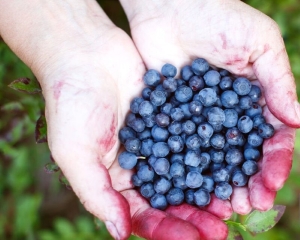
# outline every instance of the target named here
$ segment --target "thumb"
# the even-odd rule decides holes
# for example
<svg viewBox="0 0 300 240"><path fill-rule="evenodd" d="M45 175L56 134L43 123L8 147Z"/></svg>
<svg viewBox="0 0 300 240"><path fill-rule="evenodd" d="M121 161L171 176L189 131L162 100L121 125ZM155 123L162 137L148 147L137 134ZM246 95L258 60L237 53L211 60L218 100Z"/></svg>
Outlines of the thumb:
<svg viewBox="0 0 300 240"><path fill-rule="evenodd" d="M295 128L300 127L300 107L297 101L296 87L293 75L290 66L287 54L282 40L280 36L276 36L271 43L271 45L265 44L263 52L253 63L253 69L256 76L260 82L264 92L265 99L269 109L275 117L287 125Z"/></svg>
<svg viewBox="0 0 300 240"><path fill-rule="evenodd" d="M66 167L62 166L62 170L70 183L74 191L86 209L87 210L106 224L107 229L115 239L127 239L131 233L131 221L129 204L125 198L118 192L112 188L111 179L106 167L98 161L94 161L76 160L74 161Z"/></svg>

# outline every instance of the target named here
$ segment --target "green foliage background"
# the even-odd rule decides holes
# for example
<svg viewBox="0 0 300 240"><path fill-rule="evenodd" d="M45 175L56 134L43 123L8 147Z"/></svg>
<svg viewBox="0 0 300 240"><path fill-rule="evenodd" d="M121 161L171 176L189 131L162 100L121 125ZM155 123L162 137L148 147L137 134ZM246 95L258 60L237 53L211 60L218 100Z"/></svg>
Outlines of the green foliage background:
<svg viewBox="0 0 300 240"><path fill-rule="evenodd" d="M41 95L31 95L17 92L7 87L12 80L22 77L34 78L31 72L10 50L0 38L0 239L51 240L59 239L63 240L76 239L80 240L99 239L111 239L103 224L99 222L97 228L91 215L84 210L74 194L59 183L57 174L49 175L43 169L45 164L50 161L49 151L46 144L36 144L34 138L35 123L44 108L44 103ZM283 189L278 192L276 203L287 206L286 212L281 220L273 229L266 233L253 236L243 233L245 239L270 239L274 240L299 239L300 233L299 221L300 165L299 161L300 149L300 132L298 132L296 141L293 166L290 177ZM248 0L247 3L267 14L277 22L281 29L297 84L299 87L300 75L300 5L297 0L268 0L264 1L254 0ZM126 18L117 0L98 0L100 4L116 24L128 32L129 30ZM139 239L135 236L130 239ZM298 86L298 95L300 94Z"/></svg>

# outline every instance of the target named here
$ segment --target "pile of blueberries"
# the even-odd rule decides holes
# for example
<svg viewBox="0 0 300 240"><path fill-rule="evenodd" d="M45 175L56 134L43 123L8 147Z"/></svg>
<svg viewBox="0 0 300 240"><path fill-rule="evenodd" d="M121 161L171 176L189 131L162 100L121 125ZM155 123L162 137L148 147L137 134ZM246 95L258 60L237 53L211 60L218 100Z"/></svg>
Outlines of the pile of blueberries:
<svg viewBox="0 0 300 240"><path fill-rule="evenodd" d="M143 90L141 96L134 98L130 104L130 111L125 120L126 126L119 131L119 139L126 149L118 157L119 165L125 169L135 169L131 181L139 190L142 196L149 200L152 207L163 210L169 205L178 205L185 202L192 205L205 206L210 203L212 191L219 198L224 200L229 199L232 193L232 184L236 186L243 186L247 185L249 177L258 171L257 161L260 159L263 140L274 136L274 127L265 121L261 107L258 103L261 96L261 89L243 77L234 77L225 69L214 70L204 58L197 58L189 65L183 67L180 72L181 79L175 79L178 70L171 64L165 64L161 70L161 74L153 69L148 70L143 77L146 86Z"/></svg>

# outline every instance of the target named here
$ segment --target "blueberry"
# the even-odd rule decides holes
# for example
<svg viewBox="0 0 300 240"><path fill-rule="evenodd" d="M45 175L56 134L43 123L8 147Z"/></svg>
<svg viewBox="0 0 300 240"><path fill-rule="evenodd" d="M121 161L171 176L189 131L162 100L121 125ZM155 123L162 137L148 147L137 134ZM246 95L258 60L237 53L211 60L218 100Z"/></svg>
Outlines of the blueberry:
<svg viewBox="0 0 300 240"><path fill-rule="evenodd" d="M154 143L152 139L146 139L142 141L141 144L140 152L142 156L148 157L149 156L152 154L152 148Z"/></svg>
<svg viewBox="0 0 300 240"><path fill-rule="evenodd" d="M212 192L214 189L214 183L215 185L213 178L210 176L203 176L203 182L201 186L201 188L202 188L208 191L208 192Z"/></svg>
<svg viewBox="0 0 300 240"><path fill-rule="evenodd" d="M166 194L164 193L168 192L172 185L171 182L163 177L162 177L158 179L154 182L154 188L155 192L161 194Z"/></svg>
<svg viewBox="0 0 300 240"><path fill-rule="evenodd" d="M129 152L134 153L139 153L139 151L141 147L141 141L137 138L130 138L128 139L127 139L124 145L126 150Z"/></svg>
<svg viewBox="0 0 300 240"><path fill-rule="evenodd" d="M222 149L224 147L225 143L225 141L226 141L224 136L221 134L216 133L215 135L214 133L210 139L210 144L213 148L218 149Z"/></svg>
<svg viewBox="0 0 300 240"><path fill-rule="evenodd" d="M223 182L228 182L230 177L229 170L225 168L222 168L215 170L212 175L213 179L216 183Z"/></svg>
<svg viewBox="0 0 300 240"><path fill-rule="evenodd" d="M178 162L175 162L171 164L170 168L170 172L171 176L175 178L178 177L183 177L185 175L185 171L184 166L182 163Z"/></svg>
<svg viewBox="0 0 300 240"><path fill-rule="evenodd" d="M169 125L170 121L170 119L168 115L163 113L158 113L155 117L156 124L161 127L167 127Z"/></svg>
<svg viewBox="0 0 300 240"><path fill-rule="evenodd" d="M263 141L263 138L259 135L257 131L253 131L249 133L247 141L249 145L250 144L253 147L260 147L258 146L262 145Z"/></svg>
<svg viewBox="0 0 300 240"><path fill-rule="evenodd" d="M202 140L201 139L198 134L194 134L189 136L188 136L186 140L186 145L188 149L195 150L199 149L201 145Z"/></svg>
<svg viewBox="0 0 300 240"><path fill-rule="evenodd" d="M152 207L160 210L165 210L167 208L168 204L165 196L161 194L156 193L156 194L153 195L150 200L150 203Z"/></svg>
<svg viewBox="0 0 300 240"><path fill-rule="evenodd" d="M238 121L238 112L237 114L236 110L232 109L225 109L224 112L225 118L225 122L224 120L223 126L224 126L228 128L230 128L235 127Z"/></svg>
<svg viewBox="0 0 300 240"><path fill-rule="evenodd" d="M187 86L183 85L181 86L180 86L176 89L175 94L175 98L180 102L185 103L192 99L193 95L193 92L191 88Z"/></svg>
<svg viewBox="0 0 300 240"><path fill-rule="evenodd" d="M251 160L258 161L260 157L260 151L258 149L252 148L248 148L244 150L244 158L247 160Z"/></svg>
<svg viewBox="0 0 300 240"><path fill-rule="evenodd" d="M150 95L152 91L151 88L147 87L145 87L142 91L142 97L146 100L150 100Z"/></svg>
<svg viewBox="0 0 300 240"><path fill-rule="evenodd" d="M240 97L239 102L239 107L242 109L247 109L251 108L252 104L252 99L248 96L242 96L244 97Z"/></svg>
<svg viewBox="0 0 300 240"><path fill-rule="evenodd" d="M161 77L160 78L160 73L157 71L153 69L148 70L144 75L143 78L144 83L148 86L153 87L157 86L159 84Z"/></svg>
<svg viewBox="0 0 300 240"><path fill-rule="evenodd" d="M266 122L264 116L260 114L256 115L255 115L252 120L253 120L253 128L256 129L257 129L259 125Z"/></svg>
<svg viewBox="0 0 300 240"><path fill-rule="evenodd" d="M172 154L170 158L170 162L172 163L177 162L179 162L183 164L184 162L184 154L180 153L175 154L177 153L173 154Z"/></svg>
<svg viewBox="0 0 300 240"><path fill-rule="evenodd" d="M193 76L193 78L192 76L188 82L189 87L195 92L200 90L204 88L205 84L203 78L198 76Z"/></svg>
<svg viewBox="0 0 300 240"><path fill-rule="evenodd" d="M261 89L257 86L256 85L252 85L250 92L248 94L249 97L251 98L252 102L258 102L261 97L262 93L261 94Z"/></svg>
<svg viewBox="0 0 300 240"><path fill-rule="evenodd" d="M192 150L187 150L187 151L184 157L184 162L185 164L190 166L197 167L200 163L201 159L200 154L198 151Z"/></svg>
<svg viewBox="0 0 300 240"><path fill-rule="evenodd" d="M269 123L261 123L258 127L258 133L260 137L265 138L265 139L270 138L274 135L275 131L274 127Z"/></svg>
<svg viewBox="0 0 300 240"><path fill-rule="evenodd" d="M253 122L249 116L245 115L241 117L238 121L237 125L239 130L243 133L248 133L252 130L253 126Z"/></svg>
<svg viewBox="0 0 300 240"><path fill-rule="evenodd" d="M151 130L151 134L154 140L154 141L158 142L160 141L162 142L167 140L169 136L169 133L167 129L162 127L160 127L156 125L155 124Z"/></svg>
<svg viewBox="0 0 300 240"><path fill-rule="evenodd" d="M205 117L201 115L199 116L193 115L191 119L196 125L200 125L199 124L204 122L205 121Z"/></svg>
<svg viewBox="0 0 300 240"><path fill-rule="evenodd" d="M169 77L165 79L162 84L163 84L163 86L166 92L174 92L177 88L177 83L176 79L172 78L173 77Z"/></svg>
<svg viewBox="0 0 300 240"><path fill-rule="evenodd" d="M195 192L194 195L194 202L197 206L201 206L199 207L205 206L209 204L211 199L210 193L205 189L201 189L201 188Z"/></svg>
<svg viewBox="0 0 300 240"><path fill-rule="evenodd" d="M120 166L124 169L130 169L134 168L137 163L137 156L133 153L125 151L121 153L118 157L118 161Z"/></svg>
<svg viewBox="0 0 300 240"><path fill-rule="evenodd" d="M186 120L189 120L192 116L192 114L189 109L189 103L182 103L184 104L180 104L179 107L181 109L182 109L184 115L184 119Z"/></svg>
<svg viewBox="0 0 300 240"><path fill-rule="evenodd" d="M140 180L144 182L149 182L153 180L154 176L154 171L152 167L148 165L144 165L140 167L137 172L137 175Z"/></svg>
<svg viewBox="0 0 300 240"><path fill-rule="evenodd" d="M182 123L182 131L188 135L190 135L196 132L196 127L195 123L190 120L188 120Z"/></svg>
<svg viewBox="0 0 300 240"><path fill-rule="evenodd" d="M144 130L146 126L145 123L141 118L136 117L136 118L129 123L129 127L131 127L134 131L139 132L145 131Z"/></svg>
<svg viewBox="0 0 300 240"><path fill-rule="evenodd" d="M188 81L194 74L193 70L192 72L192 67L188 65L184 66L181 70L181 76L183 80Z"/></svg>
<svg viewBox="0 0 300 240"><path fill-rule="evenodd" d="M164 64L161 70L162 75L166 77L175 77L177 73L177 70L175 66L171 64L167 63L165 64Z"/></svg>
<svg viewBox="0 0 300 240"><path fill-rule="evenodd" d="M168 145L171 151L171 152L176 153L178 153L182 151L184 147L184 143L181 137L176 135L174 136L169 137L168 141Z"/></svg>
<svg viewBox="0 0 300 240"><path fill-rule="evenodd" d="M208 111L207 116L207 118L208 122L212 125L222 125L225 121L225 114L223 110L221 108L217 107L213 107Z"/></svg>
<svg viewBox="0 0 300 240"><path fill-rule="evenodd" d="M256 103L253 103L251 108L245 110L245 114L251 118L252 118L257 115L261 115L262 114L262 110L261 106Z"/></svg>
<svg viewBox="0 0 300 240"><path fill-rule="evenodd" d="M202 185L203 181L203 178L201 174L197 171L191 171L190 173L189 171L186 177L186 185L190 188L198 188Z"/></svg>
<svg viewBox="0 0 300 240"><path fill-rule="evenodd" d="M154 108L151 102L146 100L145 100L141 102L138 108L138 113L143 117L144 117L148 116L152 114L154 110Z"/></svg>
<svg viewBox="0 0 300 240"><path fill-rule="evenodd" d="M132 175L131 180L134 186L139 187L143 184L143 180L142 182L138 177L137 174L133 174L135 175Z"/></svg>
<svg viewBox="0 0 300 240"><path fill-rule="evenodd" d="M173 123L172 121L168 127L168 132L169 130L170 134L174 135L178 135L182 133L182 130L181 123L177 121L173 121Z"/></svg>
<svg viewBox="0 0 300 240"><path fill-rule="evenodd" d="M184 200L184 195L183 191L179 188L173 188L171 189L170 189L168 193L166 195L167 202L171 205L180 205Z"/></svg>
<svg viewBox="0 0 300 240"><path fill-rule="evenodd" d="M211 149L209 152L211 160L216 163L222 163L224 160L225 155L223 151L221 150Z"/></svg>
<svg viewBox="0 0 300 240"><path fill-rule="evenodd" d="M153 155L150 155L148 159L148 164L153 168L155 162L156 162L157 159L158 158Z"/></svg>
<svg viewBox="0 0 300 240"><path fill-rule="evenodd" d="M160 90L155 90L151 92L150 96L150 100L152 104L156 106L160 106L164 104L166 101L166 95L164 91Z"/></svg>
<svg viewBox="0 0 300 240"><path fill-rule="evenodd" d="M205 59L201 58L196 58L198 59L195 59L192 63L191 67L193 72L197 75L204 75L209 69L209 64Z"/></svg>
<svg viewBox="0 0 300 240"><path fill-rule="evenodd" d="M172 105L173 107L177 107L182 103L180 102L176 99L174 95L172 95L169 99L169 101Z"/></svg>
<svg viewBox="0 0 300 240"><path fill-rule="evenodd" d="M152 147L152 151L154 156L163 158L164 157L168 155L170 150L170 149L167 143L165 142L158 142L154 143Z"/></svg>
<svg viewBox="0 0 300 240"><path fill-rule="evenodd" d="M142 119L146 127L152 128L156 123L155 120L155 115L153 112L153 114L142 117Z"/></svg>
<svg viewBox="0 0 300 240"><path fill-rule="evenodd" d="M224 91L221 95L220 98L222 105L226 108L234 108L236 104L238 104L239 101L237 93L233 92L235 91L229 90Z"/></svg>
<svg viewBox="0 0 300 240"><path fill-rule="evenodd" d="M258 173L258 166L256 161L248 160L247 160L243 163L242 168L242 170L245 174L249 176L254 175L257 171Z"/></svg>
<svg viewBox="0 0 300 240"><path fill-rule="evenodd" d="M189 111L195 116L200 116L202 111L203 107L202 103L200 101L196 101L194 100L190 102L189 105Z"/></svg>
<svg viewBox="0 0 300 240"><path fill-rule="evenodd" d="M228 129L225 136L226 136L226 141L231 145L239 145L241 140L243 137L242 133L235 127Z"/></svg>
<svg viewBox="0 0 300 240"><path fill-rule="evenodd" d="M219 72L222 77L229 76L230 74L231 73L227 70L225 69L220 69Z"/></svg>
<svg viewBox="0 0 300 240"><path fill-rule="evenodd" d="M211 158L210 154L206 153L208 152L204 152L200 154L200 163L202 166L206 166L207 165L211 162Z"/></svg>
<svg viewBox="0 0 300 240"><path fill-rule="evenodd" d="M217 94L215 90L211 88L206 88L202 89L199 93L199 98L202 104L207 107L210 106L212 106L217 100L218 99Z"/></svg>
<svg viewBox="0 0 300 240"><path fill-rule="evenodd" d="M186 183L185 180L185 176L181 176L183 177L173 177L172 182L174 187L177 188L184 190L187 189Z"/></svg>
<svg viewBox="0 0 300 240"><path fill-rule="evenodd" d="M223 91L227 90L230 90L232 87L233 82L231 78L228 76L224 76L223 78L222 76L220 83L219 82L219 86Z"/></svg>
<svg viewBox="0 0 300 240"><path fill-rule="evenodd" d="M235 165L235 166L240 164L244 161L243 154L240 150L236 148L231 148L233 149L229 149L226 154L225 157L226 162L230 165Z"/></svg>
<svg viewBox="0 0 300 240"><path fill-rule="evenodd" d="M140 97L137 97L133 99L130 104L130 108L131 112L136 114L137 113L139 112L139 106L144 100L144 99Z"/></svg>
<svg viewBox="0 0 300 240"><path fill-rule="evenodd" d="M194 192L196 192L192 189L188 189L185 193L185 202L191 205L194 205Z"/></svg>
<svg viewBox="0 0 300 240"><path fill-rule="evenodd" d="M172 108L170 112L170 115L173 120L177 121L181 121L184 117L184 113L182 109L180 108Z"/></svg>
<svg viewBox="0 0 300 240"><path fill-rule="evenodd" d="M230 197L232 193L232 189L231 185L226 182L221 182L217 184L215 188L214 192L217 198L221 199L222 200L226 200Z"/></svg>
<svg viewBox="0 0 300 240"><path fill-rule="evenodd" d="M123 127L119 132L119 136L118 134L119 140L122 141L120 142L124 144L125 143L127 139L136 137L136 133L132 128L125 126L127 127Z"/></svg>
<svg viewBox="0 0 300 240"><path fill-rule="evenodd" d="M160 107L160 111L165 114L170 116L171 110L173 107L174 106L170 103L165 103Z"/></svg>
<svg viewBox="0 0 300 240"><path fill-rule="evenodd" d="M218 71L214 70L209 70L211 71L206 72L204 76L203 77L204 80L207 86L215 86L219 84L221 79L221 76Z"/></svg>
<svg viewBox="0 0 300 240"><path fill-rule="evenodd" d="M232 183L236 186L240 187L245 186L248 182L248 176L246 175L241 171L235 171L232 176Z"/></svg>
<svg viewBox="0 0 300 240"><path fill-rule="evenodd" d="M144 131L137 133L137 135L136 135L139 140L143 141L143 140L151 138L151 132L150 128L145 128Z"/></svg>
<svg viewBox="0 0 300 240"><path fill-rule="evenodd" d="M246 78L242 77L237 77L233 83L233 88L235 92L239 95L243 96L249 94L252 86L250 81Z"/></svg>
<svg viewBox="0 0 300 240"><path fill-rule="evenodd" d="M146 198L151 198L155 193L154 187L152 183L148 182L149 183L145 183L141 186L140 191L141 195Z"/></svg>
<svg viewBox="0 0 300 240"><path fill-rule="evenodd" d="M198 135L203 139L210 139L210 138L213 134L213 128L210 124L206 123L202 123L198 126L197 131Z"/></svg>

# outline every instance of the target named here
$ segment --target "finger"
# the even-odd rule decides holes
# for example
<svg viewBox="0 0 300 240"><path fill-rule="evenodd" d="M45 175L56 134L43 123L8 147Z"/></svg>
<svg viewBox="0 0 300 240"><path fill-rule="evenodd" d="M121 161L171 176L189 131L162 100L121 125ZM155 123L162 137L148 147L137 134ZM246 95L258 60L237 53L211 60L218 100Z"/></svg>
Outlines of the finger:
<svg viewBox="0 0 300 240"><path fill-rule="evenodd" d="M248 188L247 186L243 187L235 187L235 185L233 188L233 192L231 196L231 202L232 208L234 212L242 215L246 215L250 213L252 209L251 203L250 200Z"/></svg>
<svg viewBox="0 0 300 240"><path fill-rule="evenodd" d="M92 162L84 161L87 159L81 159L79 154L77 161L70 161L67 168L61 167L64 173L71 185L74 191L86 209L105 223L108 230L115 239L127 239L131 233L131 221L129 207L128 203L122 195L112 188L111 184L111 180L106 168L106 167L97 161Z"/></svg>
<svg viewBox="0 0 300 240"><path fill-rule="evenodd" d="M279 33L271 37L275 40L270 45L266 43L265 45L264 52L254 61L253 66L254 72L261 84L262 85L267 104L271 112L281 121L291 127L300 127L300 107L298 101L297 103L296 87L293 75L289 63L287 53L286 53L282 39Z"/></svg>
<svg viewBox="0 0 300 240"><path fill-rule="evenodd" d="M294 145L295 137L296 130L285 125L279 121L271 114L269 110L265 106L264 111L264 115L266 118L267 122L269 122L273 125L275 129L275 133L273 137L264 141L263 148L262 171L262 179L265 186L271 190L277 191L282 188L284 183L287 179L289 175L292 165L292 161Z"/></svg>
<svg viewBox="0 0 300 240"><path fill-rule="evenodd" d="M147 201L140 196L139 193L133 190L127 190L122 193L130 204L130 211L132 218L132 225L133 233L138 236L151 240L168 240L170 239L175 240L188 239L195 240L200 238L197 228L188 222L173 216L167 213L150 207Z"/></svg>
<svg viewBox="0 0 300 240"><path fill-rule="evenodd" d="M226 220L230 218L233 212L231 204L229 200L222 200L218 198L213 194L211 194L211 200L209 205L203 208L205 210L221 219Z"/></svg>
<svg viewBox="0 0 300 240"><path fill-rule="evenodd" d="M262 211L266 211L272 208L273 206L274 200L276 196L276 192L269 189L264 186L263 181L261 176L261 172L259 172L251 177L250 177L248 185L249 189L250 202L251 202L252 207L258 210Z"/></svg>
<svg viewBox="0 0 300 240"><path fill-rule="evenodd" d="M226 224L218 218L215 216L205 211L199 210L198 208L185 204L183 204L179 206L172 206L167 209L167 212L177 217L187 221L191 223L195 226L196 226L199 232L201 239L207 239L205 240L214 239L226 239L228 234L228 230Z"/></svg>

